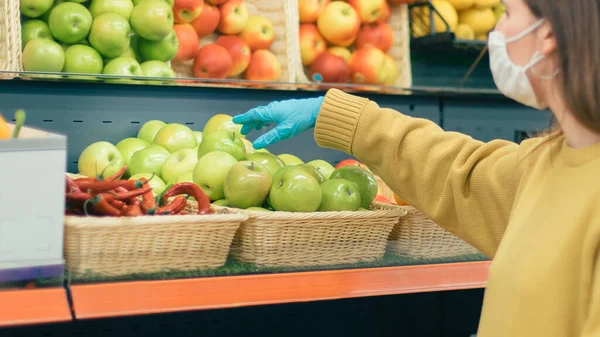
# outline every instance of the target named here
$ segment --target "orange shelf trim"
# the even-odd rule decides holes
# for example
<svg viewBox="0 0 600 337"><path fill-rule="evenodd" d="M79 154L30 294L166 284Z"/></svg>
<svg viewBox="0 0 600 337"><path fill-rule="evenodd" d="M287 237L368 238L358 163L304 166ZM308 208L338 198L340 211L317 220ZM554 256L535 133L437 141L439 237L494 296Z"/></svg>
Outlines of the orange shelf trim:
<svg viewBox="0 0 600 337"><path fill-rule="evenodd" d="M487 281L490 261L460 263L346 270L235 276L172 280L127 282L81 285L71 285L71 291L75 316L80 319L108 317L220 308L286 303L386 295L467 289L484 288Z"/></svg>
<svg viewBox="0 0 600 337"><path fill-rule="evenodd" d="M20 290L4 290L0 291L0 327L23 325L42 323L63 322L72 320L71 312L69 306L65 289L61 288Z"/></svg>

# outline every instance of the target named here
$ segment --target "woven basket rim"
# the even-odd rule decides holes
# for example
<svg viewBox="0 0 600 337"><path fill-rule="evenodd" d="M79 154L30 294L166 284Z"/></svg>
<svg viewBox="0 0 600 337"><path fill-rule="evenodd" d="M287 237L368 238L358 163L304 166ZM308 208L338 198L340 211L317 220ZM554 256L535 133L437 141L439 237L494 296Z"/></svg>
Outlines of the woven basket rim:
<svg viewBox="0 0 600 337"><path fill-rule="evenodd" d="M134 217L118 217L86 216L77 216L71 215L63 217L65 226L73 228L76 227L83 227L87 228L96 227L108 228L113 227L130 227L144 225L164 225L193 224L204 225L228 223L235 222L242 222L248 219L248 215L241 213L233 213L229 214L188 215L167 215L163 216L149 215L145 215Z"/></svg>
<svg viewBox="0 0 600 337"><path fill-rule="evenodd" d="M305 221L320 220L343 219L364 219L388 217L402 217L408 214L408 210L395 205L391 205L375 203L375 209L364 211L338 211L316 212L294 212L274 211L272 212L240 210L244 213L248 214L251 220L266 220L270 221L279 220L301 220ZM219 207L236 211L238 211L237 209L228 207Z"/></svg>

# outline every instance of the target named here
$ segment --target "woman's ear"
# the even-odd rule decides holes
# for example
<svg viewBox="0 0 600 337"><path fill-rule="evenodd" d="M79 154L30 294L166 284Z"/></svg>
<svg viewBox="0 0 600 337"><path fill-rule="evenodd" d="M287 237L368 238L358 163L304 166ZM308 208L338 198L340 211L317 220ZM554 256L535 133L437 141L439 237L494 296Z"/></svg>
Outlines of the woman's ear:
<svg viewBox="0 0 600 337"><path fill-rule="evenodd" d="M556 40L551 26L548 22L545 22L538 28L537 33L538 37L541 42L541 53L546 56L553 54L556 50L557 46Z"/></svg>

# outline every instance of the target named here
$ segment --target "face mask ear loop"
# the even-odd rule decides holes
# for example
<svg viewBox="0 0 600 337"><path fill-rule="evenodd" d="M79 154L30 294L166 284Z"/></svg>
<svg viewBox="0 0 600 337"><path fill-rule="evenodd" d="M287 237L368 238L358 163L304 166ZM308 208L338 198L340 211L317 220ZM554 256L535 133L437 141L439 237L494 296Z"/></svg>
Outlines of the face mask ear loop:
<svg viewBox="0 0 600 337"><path fill-rule="evenodd" d="M544 21L544 19L540 19L528 28L516 35L509 38L506 38L505 40L507 44L511 42L513 42L520 39L526 35L530 33L540 26Z"/></svg>
<svg viewBox="0 0 600 337"><path fill-rule="evenodd" d="M555 78L559 73L560 72L558 68L556 69L552 75L542 75L538 74L534 67L532 65L531 69L533 74L539 78L542 79L547 80L551 80Z"/></svg>

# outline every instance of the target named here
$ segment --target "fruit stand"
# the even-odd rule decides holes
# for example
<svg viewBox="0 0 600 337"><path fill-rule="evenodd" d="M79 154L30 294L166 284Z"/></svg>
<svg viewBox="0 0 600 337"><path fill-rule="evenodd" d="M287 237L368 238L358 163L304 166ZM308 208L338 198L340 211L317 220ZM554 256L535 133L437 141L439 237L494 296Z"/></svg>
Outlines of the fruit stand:
<svg viewBox="0 0 600 337"><path fill-rule="evenodd" d="M403 202L369 167L343 153L317 147L310 131L258 151L250 142L274 126L270 124L245 136L230 118L257 106L284 99L314 97L333 87L374 99L379 105L433 121L447 130L466 133L483 141L499 138L519 141L548 124L546 115L502 98L494 88L477 44L488 29L481 21L500 10L497 2L433 0L429 2L402 1L116 0L61 1L57 0L10 0L0 5L0 62L0 139L0 160L6 169L0 195L14 197L0 204L0 325L10 336L46 328L49 335L65 335L69 329L95 330L78 325L100 319L152 317L180 325L169 313L208 315L225 308L260 308L304 303L324 308L336 301L400 296L410 311L426 297L432 301L424 316L457 291L485 288L490 261L474 247L438 226L419 210ZM35 179L41 187L35 202L45 201L39 211L31 212L31 194L20 191L19 179ZM472 41L476 52L466 52L451 42L452 53L440 55L440 36L446 34L447 41ZM28 159L14 155L28 152Z"/></svg>

